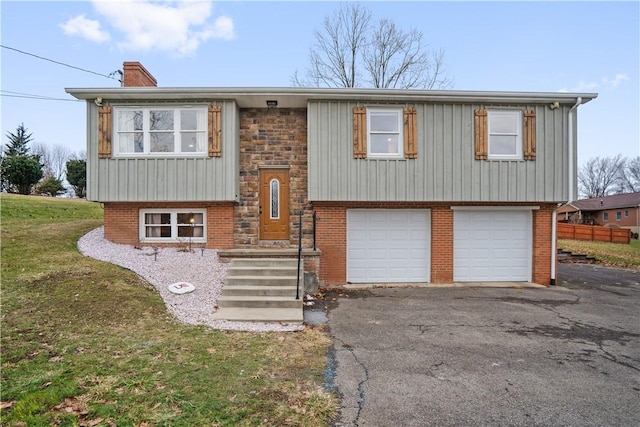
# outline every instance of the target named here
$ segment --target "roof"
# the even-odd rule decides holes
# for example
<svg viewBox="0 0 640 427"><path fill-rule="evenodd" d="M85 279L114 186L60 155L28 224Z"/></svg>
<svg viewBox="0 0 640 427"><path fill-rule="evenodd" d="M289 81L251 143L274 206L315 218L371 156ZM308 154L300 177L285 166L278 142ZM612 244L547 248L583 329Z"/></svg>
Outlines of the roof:
<svg viewBox="0 0 640 427"><path fill-rule="evenodd" d="M609 196L594 198L579 200L571 202L568 206L573 206L575 210L588 211L596 211L621 208L636 207L640 207L640 192L636 192L634 193L629 193Z"/></svg>
<svg viewBox="0 0 640 427"><path fill-rule="evenodd" d="M65 91L78 99L92 100L99 98L114 100L129 100L146 101L174 99L184 100L227 99L234 99L240 108L266 108L266 100L276 100L280 108L306 108L308 101L319 100L378 102L442 102L465 103L515 103L538 104L554 103L574 105L579 98L582 105L597 97L598 93L534 92L468 91L434 90L340 88L301 88L297 87L281 88L227 88L205 87L168 88L160 87L118 87L116 88L66 88Z"/></svg>

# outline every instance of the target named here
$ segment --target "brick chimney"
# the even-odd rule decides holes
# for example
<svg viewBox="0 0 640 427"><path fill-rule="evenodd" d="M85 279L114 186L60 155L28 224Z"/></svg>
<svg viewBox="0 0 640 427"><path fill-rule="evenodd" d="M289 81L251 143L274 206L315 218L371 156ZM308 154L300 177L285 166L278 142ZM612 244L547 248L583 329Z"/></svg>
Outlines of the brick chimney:
<svg viewBox="0 0 640 427"><path fill-rule="evenodd" d="M123 62L123 87L140 87L157 86L157 80L139 62Z"/></svg>

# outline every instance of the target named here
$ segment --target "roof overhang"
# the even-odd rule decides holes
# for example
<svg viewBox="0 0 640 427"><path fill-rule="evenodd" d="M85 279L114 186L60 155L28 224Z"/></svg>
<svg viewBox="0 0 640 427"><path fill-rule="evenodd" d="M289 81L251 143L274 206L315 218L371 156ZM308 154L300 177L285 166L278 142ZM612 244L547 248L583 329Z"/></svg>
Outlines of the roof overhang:
<svg viewBox="0 0 640 427"><path fill-rule="evenodd" d="M116 88L66 88L65 91L78 99L91 100L98 98L114 101L143 101L188 100L192 101L216 99L221 100L234 100L240 108L267 108L267 101L276 100L279 108L305 108L310 101L400 102L406 103L415 102L492 104L497 103L539 104L554 103L574 105L577 99L581 98L582 105L597 97L598 93L534 92L459 91L425 90L372 89L338 88L220 88L198 87L180 88L136 87L120 87Z"/></svg>

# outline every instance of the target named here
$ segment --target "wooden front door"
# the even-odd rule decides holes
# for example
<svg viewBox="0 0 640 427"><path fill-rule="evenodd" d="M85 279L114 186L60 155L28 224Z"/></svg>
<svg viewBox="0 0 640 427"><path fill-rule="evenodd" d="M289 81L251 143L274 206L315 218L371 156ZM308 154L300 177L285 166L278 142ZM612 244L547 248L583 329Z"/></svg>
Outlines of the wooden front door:
<svg viewBox="0 0 640 427"><path fill-rule="evenodd" d="M288 169L260 169L260 192L259 196L260 210L260 240L289 240L289 173Z"/></svg>

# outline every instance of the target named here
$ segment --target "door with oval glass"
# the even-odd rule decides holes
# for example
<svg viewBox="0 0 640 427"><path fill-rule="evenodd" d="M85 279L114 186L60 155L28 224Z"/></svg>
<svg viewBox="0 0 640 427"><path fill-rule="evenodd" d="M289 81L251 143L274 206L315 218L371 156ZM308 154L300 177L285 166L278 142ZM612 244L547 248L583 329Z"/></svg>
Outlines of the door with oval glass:
<svg viewBox="0 0 640 427"><path fill-rule="evenodd" d="M260 205L260 240L289 240L289 169L260 169L260 193L259 197Z"/></svg>

